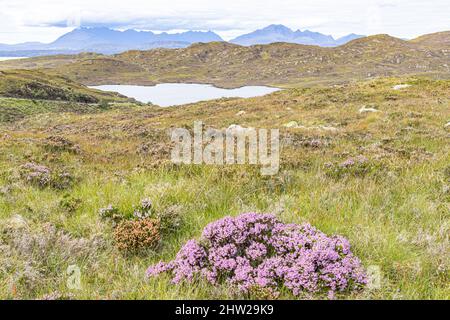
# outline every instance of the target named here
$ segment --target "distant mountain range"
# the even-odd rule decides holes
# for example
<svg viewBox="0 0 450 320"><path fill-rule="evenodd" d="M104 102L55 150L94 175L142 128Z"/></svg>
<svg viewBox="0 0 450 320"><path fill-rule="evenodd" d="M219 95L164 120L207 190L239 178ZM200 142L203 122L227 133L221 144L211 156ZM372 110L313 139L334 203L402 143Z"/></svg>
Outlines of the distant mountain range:
<svg viewBox="0 0 450 320"><path fill-rule="evenodd" d="M211 31L205 32L193 31L171 34L165 32L157 34L150 31L138 31L134 30L118 31L103 27L99 28L80 27L62 36L52 43L47 44L36 42L30 42L12 45L0 44L0 56L39 56L57 54L72 54L84 52L90 52L108 54L114 54L130 50L147 50L157 48L184 48L194 43L224 42L223 38ZM341 45L364 36L353 34L335 40L332 36L310 31L294 31L282 25L271 25L265 28L237 37L229 42L245 46L278 42L284 42L328 47Z"/></svg>
<svg viewBox="0 0 450 320"><path fill-rule="evenodd" d="M248 34L242 35L230 41L232 43L246 46L260 44L268 44L276 42L283 42L310 45L316 45L326 47L331 47L341 45L358 38L365 37L362 35L350 34L344 37L335 40L332 36L323 34L318 32L313 32L308 30L302 31L300 30L294 31L283 25L270 25L265 28L257 30Z"/></svg>
<svg viewBox="0 0 450 320"><path fill-rule="evenodd" d="M32 42L13 45L8 45L0 44L0 56L18 56L22 55L27 56L36 56L60 53L66 53L70 54L84 52L91 52L108 54L112 54L130 50L145 50L157 48L183 48L198 42L205 42L224 41L221 37L212 31L204 32L190 31L181 33L169 34L165 32L158 34L148 31L139 31L133 30L119 31L106 28L90 28L82 27L74 30L62 36L52 43L47 44L36 42Z"/></svg>
<svg viewBox="0 0 450 320"><path fill-rule="evenodd" d="M300 86L304 85L344 83L351 80L370 79L381 77L412 75L429 75L435 78L449 79L450 75L449 57L450 31L425 35L408 41L382 34L357 39L343 45L335 47L310 46L284 42L253 46L243 46L227 42L195 43L186 48L174 50L157 50L129 51L113 55L90 53L9 60L0 63L0 74L6 70L29 69L46 69L53 75L59 75L85 85L118 84L141 85L153 85L159 83L206 83L225 88L234 88L249 85Z"/></svg>

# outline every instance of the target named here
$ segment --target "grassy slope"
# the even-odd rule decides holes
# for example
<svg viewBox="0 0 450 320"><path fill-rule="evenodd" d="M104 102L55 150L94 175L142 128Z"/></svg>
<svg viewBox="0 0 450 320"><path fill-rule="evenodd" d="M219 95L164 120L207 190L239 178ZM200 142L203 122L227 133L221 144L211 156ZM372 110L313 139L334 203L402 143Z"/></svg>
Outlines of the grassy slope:
<svg viewBox="0 0 450 320"><path fill-rule="evenodd" d="M450 31L446 31L442 32L439 32L421 36L415 39L411 40L412 43L418 44L423 46L426 47L434 49L447 50L447 53L450 47L450 39L449 35Z"/></svg>
<svg viewBox="0 0 450 320"><path fill-rule="evenodd" d="M7 71L0 71L0 96L9 97L31 99L69 101L85 103L97 103L102 100L111 101L125 101L129 99L118 94L100 91L91 89L65 78L57 76L53 76L46 73L33 70L9 70Z"/></svg>
<svg viewBox="0 0 450 320"><path fill-rule="evenodd" d="M34 70L9 70L7 71L0 71L0 123L7 122L13 122L32 115L50 113L72 112L77 113L90 113L103 111L115 107L123 107L135 101L115 93L105 92L91 89L67 79Z"/></svg>
<svg viewBox="0 0 450 320"><path fill-rule="evenodd" d="M327 233L339 233L349 238L354 250L366 266L379 265L383 273L382 289L357 294L351 298L429 298L448 299L450 295L448 284L449 250L449 192L450 178L449 131L443 127L450 119L450 82L409 79L385 79L330 88L295 89L278 92L265 97L246 99L224 99L168 109L146 106L86 115L66 114L38 115L0 128L0 156L0 224L7 225L17 213L26 219L28 228L38 234L45 223L50 222L75 237L91 238L98 235L106 241L103 246L90 251L90 259L63 258L57 254L44 261L42 271L31 263L27 268L23 257L9 254L7 248L0 251L0 258L6 271L0 270L0 298L38 297L55 290L67 294L65 269L74 262L82 268L82 290L70 292L77 298L144 298L148 299L231 298L226 288L208 286L202 283L175 287L164 277L145 282L144 273L147 266L162 259L171 259L187 239L198 236L206 224L229 214L234 215L247 211L278 212L283 220L293 222L308 221ZM191 166L175 167L169 163L167 128L174 126L192 127L193 120L203 120L209 126L222 128L234 123L257 127L281 127L287 122L296 121L306 128L282 129L285 141L282 153L282 166L280 174L270 178L260 176L258 168L242 166ZM164 239L159 251L141 256L124 257L113 248L111 226L99 219L98 210L112 202L128 213L143 198L149 196L159 210L173 204L181 204L186 223L177 233ZM65 166L80 179L71 190L61 191L31 187L18 177L18 167L29 160L52 167ZM338 163L357 155L367 156L372 170L360 177L350 172L344 176L336 176L327 171L327 163ZM54 135L66 137L80 146L81 154L45 150L45 138ZM81 205L70 214L58 205L66 193L71 197L80 199ZM380 112L364 114L357 112L364 105L376 107ZM391 86L408 82L412 87L396 91ZM320 129L319 125L337 128L333 131ZM147 149L147 156L137 151ZM245 111L244 115L235 115L240 111Z"/></svg>
<svg viewBox="0 0 450 320"><path fill-rule="evenodd" d="M59 56L54 61L52 57L10 61L0 64L0 68L18 67L22 68L31 67L46 68L56 74L60 74L85 84L138 84L151 85L163 82L187 82L210 83L223 87L235 87L251 84L290 86L345 82L351 79L364 79L382 76L413 74L426 74L447 79L450 73L448 62L449 55L447 42L450 37L450 31L438 34L426 35L412 41L406 41L385 35L372 36L355 40L335 48L329 48L283 43L245 47L227 43L194 44L188 48L178 49L158 49L146 51L131 51L112 56L93 55Z"/></svg>

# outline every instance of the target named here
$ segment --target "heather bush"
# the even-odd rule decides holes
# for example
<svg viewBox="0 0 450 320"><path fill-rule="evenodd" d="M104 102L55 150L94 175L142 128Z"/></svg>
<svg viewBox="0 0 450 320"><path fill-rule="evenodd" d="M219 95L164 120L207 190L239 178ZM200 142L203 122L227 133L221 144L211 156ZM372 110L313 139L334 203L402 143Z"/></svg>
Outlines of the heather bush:
<svg viewBox="0 0 450 320"><path fill-rule="evenodd" d="M120 213L119 209L110 204L108 206L99 210L99 217L105 220L109 220L113 222L113 225L115 225L124 219L124 216Z"/></svg>
<svg viewBox="0 0 450 320"><path fill-rule="evenodd" d="M74 197L69 194L65 194L59 203L59 207L67 213L71 214L75 212L82 204L82 200L78 198Z"/></svg>
<svg viewBox="0 0 450 320"><path fill-rule="evenodd" d="M163 233L170 233L175 231L179 229L183 222L182 215L183 207L179 205L172 205L163 210L156 212L155 216L160 222L160 228Z"/></svg>
<svg viewBox="0 0 450 320"><path fill-rule="evenodd" d="M51 136L47 138L46 138L43 143L44 148L48 150L48 151L57 152L68 152L78 154L81 152L80 147L69 140L63 137L59 136Z"/></svg>
<svg viewBox="0 0 450 320"><path fill-rule="evenodd" d="M68 172L64 170L59 169L53 170L45 166L31 162L25 164L20 167L20 173L23 179L29 183L37 186L41 188L49 187L60 190L66 189L71 187L75 181L75 178Z"/></svg>
<svg viewBox="0 0 450 320"><path fill-rule="evenodd" d="M149 218L152 214L152 202L150 199L146 198L146 199L141 200L141 204L134 208L133 216L137 219L144 219Z"/></svg>
<svg viewBox="0 0 450 320"><path fill-rule="evenodd" d="M122 251L128 253L137 253L141 251L156 248L160 240L159 221L154 219L146 218L141 220L130 221L124 220L118 224L114 231L114 236L117 248Z"/></svg>
<svg viewBox="0 0 450 320"><path fill-rule="evenodd" d="M178 229L182 223L182 218L181 214L182 210L182 206L176 205L170 206L162 210L156 210L153 206L153 202L148 198L144 198L138 206L133 206L133 211L132 218L136 220L153 219L158 221L161 233L166 234L170 233ZM116 224L124 219L128 216L120 212L119 209L111 205L107 207L99 210L100 218L112 220Z"/></svg>
<svg viewBox="0 0 450 320"><path fill-rule="evenodd" d="M37 230L30 229L27 221L20 216L16 216L5 224L0 227L0 278L15 284L19 294L30 296L36 288L45 284L56 285L64 280L65 271L68 264L75 264L82 261L85 266L90 266L95 263L99 252L104 248L105 244L104 240L97 236L90 238L77 238L51 224L47 223Z"/></svg>
<svg viewBox="0 0 450 320"><path fill-rule="evenodd" d="M74 184L76 179L75 178L72 174L64 170L58 170L53 173L51 177L50 186L55 189L62 190L70 188Z"/></svg>
<svg viewBox="0 0 450 320"><path fill-rule="evenodd" d="M349 158L342 162L338 163L327 163L325 166L325 171L328 176L339 179L343 177L348 176L362 177L372 172L380 170L379 166L371 162L370 160L363 156L358 156Z"/></svg>
<svg viewBox="0 0 450 320"><path fill-rule="evenodd" d="M28 182L34 185L41 187L45 187L49 185L51 180L51 172L49 168L45 166L32 163L27 163L21 166L21 174L24 179Z"/></svg>
<svg viewBox="0 0 450 320"><path fill-rule="evenodd" d="M362 288L367 281L359 259L352 254L348 240L341 236L328 236L308 224L299 225L282 223L273 214L246 213L235 218L227 217L212 223L205 227L200 241L190 240L181 249L174 260L168 263L161 262L149 268L146 274L150 277L166 272L172 276L172 282L176 284L185 281L192 281L202 278L214 285L226 283L244 294L258 293L258 295L276 297L280 290L286 289L296 296L302 293L327 293L332 296L337 292L348 292Z"/></svg>

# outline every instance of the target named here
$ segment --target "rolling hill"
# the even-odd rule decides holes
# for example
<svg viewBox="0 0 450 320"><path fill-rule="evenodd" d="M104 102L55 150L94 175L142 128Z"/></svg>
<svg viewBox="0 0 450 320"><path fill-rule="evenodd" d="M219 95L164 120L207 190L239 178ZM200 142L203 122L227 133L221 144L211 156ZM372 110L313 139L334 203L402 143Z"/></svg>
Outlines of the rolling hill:
<svg viewBox="0 0 450 320"><path fill-rule="evenodd" d="M51 43L30 42L12 45L0 44L0 56L23 56L27 57L60 54L75 54L85 52L91 52L107 54L114 54L130 50L148 50L158 48L184 48L194 43L204 43L224 41L220 36L211 31L204 32L200 31L189 31L178 33L156 33L149 31L139 31L131 29L123 31L115 30L103 27L81 27L63 35ZM337 46L363 36L352 34L336 40L331 36L307 30L303 31L294 31L282 25L271 25L267 27L236 38L230 42L242 45L267 44L278 42L283 42L324 46Z"/></svg>
<svg viewBox="0 0 450 320"><path fill-rule="evenodd" d="M30 99L68 101L84 103L98 103L102 101L127 101L130 99L115 93L105 92L91 89L65 78L51 75L35 70L10 70L8 71L0 71L0 96L6 97Z"/></svg>
<svg viewBox="0 0 450 320"><path fill-rule="evenodd" d="M72 55L16 60L0 63L0 70L19 68L42 69L56 75L61 75L86 85L103 84L134 84L149 85L166 82L184 82L209 83L222 87L237 87L245 85L265 85L286 86L309 85L316 83L334 83L385 76L425 74L440 78L448 78L450 74L449 57L449 47L444 45L450 37L449 31L436 35L427 35L411 41L406 41L386 35L378 35L357 39L341 46L329 48L286 43L276 43L267 45L241 46L224 42L201 43L180 49L157 49L146 51L134 50L111 56L92 54Z"/></svg>

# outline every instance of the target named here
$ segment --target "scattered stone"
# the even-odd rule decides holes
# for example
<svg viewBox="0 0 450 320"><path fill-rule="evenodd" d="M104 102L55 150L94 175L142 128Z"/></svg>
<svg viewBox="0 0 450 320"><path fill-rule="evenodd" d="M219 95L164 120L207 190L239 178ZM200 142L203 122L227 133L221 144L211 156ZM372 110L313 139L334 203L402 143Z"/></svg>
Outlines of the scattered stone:
<svg viewBox="0 0 450 320"><path fill-rule="evenodd" d="M289 128L301 129L310 130L319 130L330 131L334 132L338 131L338 129L332 126L321 125L317 126L312 126L308 127L301 125L299 125L296 121L292 121L285 124L284 123L284 127Z"/></svg>
<svg viewBox="0 0 450 320"><path fill-rule="evenodd" d="M450 129L450 122L449 122L445 124L444 127L444 128L449 129Z"/></svg>
<svg viewBox="0 0 450 320"><path fill-rule="evenodd" d="M245 114L246 114L246 112L242 110L240 111L237 113L236 112L236 116L241 116Z"/></svg>
<svg viewBox="0 0 450 320"><path fill-rule="evenodd" d="M295 121L291 121L289 122L285 124L284 123L284 127L291 128L297 128L299 126L297 122Z"/></svg>
<svg viewBox="0 0 450 320"><path fill-rule="evenodd" d="M226 129L233 132L238 132L245 131L249 129L252 129L250 128L246 128L236 124L233 124L231 125Z"/></svg>
<svg viewBox="0 0 450 320"><path fill-rule="evenodd" d="M7 224L10 228L17 229L27 228L27 223L25 219L20 215L17 214L15 215L9 219Z"/></svg>
<svg viewBox="0 0 450 320"><path fill-rule="evenodd" d="M372 107L368 107L364 106L359 109L359 113L374 112L378 112L380 111Z"/></svg>
<svg viewBox="0 0 450 320"><path fill-rule="evenodd" d="M444 185L442 189L442 193L445 194L450 194L450 186L448 185Z"/></svg>
<svg viewBox="0 0 450 320"><path fill-rule="evenodd" d="M322 125L316 128L321 129L327 131L338 131L338 129L334 127L330 126L324 126Z"/></svg>
<svg viewBox="0 0 450 320"><path fill-rule="evenodd" d="M391 88L394 90L399 90L407 88L411 86L412 85L406 84L398 84L400 85L396 85Z"/></svg>

